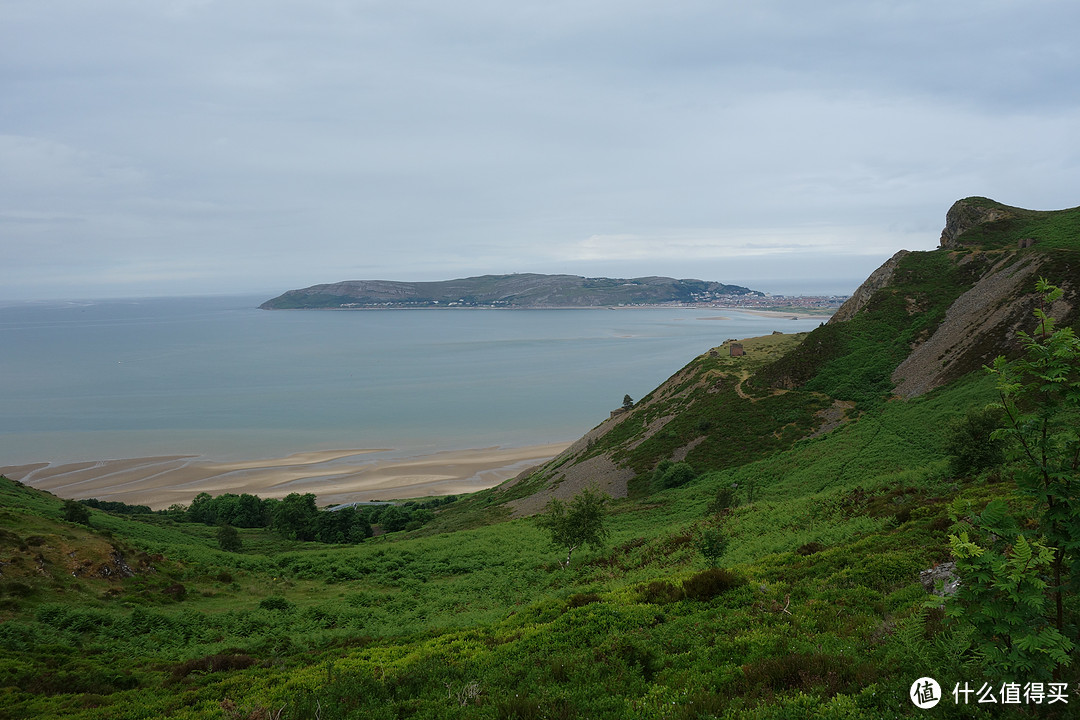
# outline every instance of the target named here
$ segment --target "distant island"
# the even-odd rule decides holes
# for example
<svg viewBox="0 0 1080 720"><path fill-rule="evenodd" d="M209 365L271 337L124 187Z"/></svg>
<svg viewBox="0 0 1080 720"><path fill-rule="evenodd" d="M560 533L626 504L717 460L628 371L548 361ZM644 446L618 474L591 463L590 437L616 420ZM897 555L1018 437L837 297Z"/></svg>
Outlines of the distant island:
<svg viewBox="0 0 1080 720"><path fill-rule="evenodd" d="M288 291L259 305L260 309L369 309L392 308L500 308L519 309L536 308L638 306L672 304L709 304L729 299L765 298L764 293L741 286L701 280L651 276L627 279L522 273L503 275L490 275L435 282L405 282L374 280L347 281Z"/></svg>

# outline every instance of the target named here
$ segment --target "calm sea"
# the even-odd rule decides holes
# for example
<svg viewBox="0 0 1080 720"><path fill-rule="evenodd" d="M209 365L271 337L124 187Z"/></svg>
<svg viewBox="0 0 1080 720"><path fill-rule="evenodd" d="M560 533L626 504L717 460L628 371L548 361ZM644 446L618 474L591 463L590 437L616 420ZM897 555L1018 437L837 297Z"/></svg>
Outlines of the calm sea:
<svg viewBox="0 0 1080 720"><path fill-rule="evenodd" d="M764 318L727 309L258 311L259 296L189 298L9 304L0 308L0 466L42 461L76 461L164 454L193 454L221 460L272 457L307 450L343 448L393 448L403 456L459 448L526 445L575 440L620 405L625 393L639 399L697 355L727 339L812 329L821 321Z"/></svg>

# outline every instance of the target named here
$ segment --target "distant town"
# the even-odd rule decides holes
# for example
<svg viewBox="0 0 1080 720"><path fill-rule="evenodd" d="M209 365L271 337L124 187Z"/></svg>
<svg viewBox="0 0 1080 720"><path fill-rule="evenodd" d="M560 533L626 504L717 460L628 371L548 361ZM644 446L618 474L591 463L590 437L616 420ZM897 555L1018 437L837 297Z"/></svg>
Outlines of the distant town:
<svg viewBox="0 0 1080 720"><path fill-rule="evenodd" d="M697 306L725 307L734 308L749 308L763 310L774 310L797 309L804 311L818 311L831 313L841 306L850 296L846 295L792 296L762 294L756 295L727 295L713 300L693 303Z"/></svg>

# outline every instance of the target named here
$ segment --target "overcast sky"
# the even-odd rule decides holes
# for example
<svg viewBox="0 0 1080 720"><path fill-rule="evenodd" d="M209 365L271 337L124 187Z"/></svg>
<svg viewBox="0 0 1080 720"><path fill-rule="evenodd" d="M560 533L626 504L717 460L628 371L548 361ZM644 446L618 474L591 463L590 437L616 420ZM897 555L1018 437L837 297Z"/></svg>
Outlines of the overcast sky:
<svg viewBox="0 0 1080 720"><path fill-rule="evenodd" d="M484 273L551 272L614 276L660 274L744 284L771 292L848 292L896 249L933 249L952 201L975 194L1038 210L1080 205L1080 4L1072 0L754 0L620 0L418 0L2 0L0 18L0 298L69 298L269 291L348 279L437 280Z"/></svg>

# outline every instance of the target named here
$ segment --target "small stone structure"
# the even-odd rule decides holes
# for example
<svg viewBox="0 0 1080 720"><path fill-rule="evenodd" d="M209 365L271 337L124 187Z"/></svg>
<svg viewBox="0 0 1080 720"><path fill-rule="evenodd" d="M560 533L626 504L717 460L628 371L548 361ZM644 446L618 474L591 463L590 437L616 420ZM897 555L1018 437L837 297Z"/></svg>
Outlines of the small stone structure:
<svg viewBox="0 0 1080 720"><path fill-rule="evenodd" d="M745 355L745 351L741 343L732 343L729 347L729 352L732 357Z"/></svg>
<svg viewBox="0 0 1080 720"><path fill-rule="evenodd" d="M1037 243L1037 240L1034 238L1021 238L1018 242L1018 248L1022 249L1031 247Z"/></svg>

